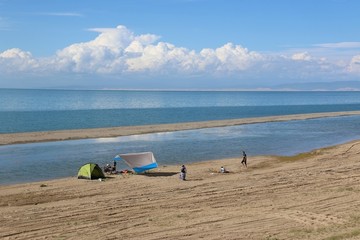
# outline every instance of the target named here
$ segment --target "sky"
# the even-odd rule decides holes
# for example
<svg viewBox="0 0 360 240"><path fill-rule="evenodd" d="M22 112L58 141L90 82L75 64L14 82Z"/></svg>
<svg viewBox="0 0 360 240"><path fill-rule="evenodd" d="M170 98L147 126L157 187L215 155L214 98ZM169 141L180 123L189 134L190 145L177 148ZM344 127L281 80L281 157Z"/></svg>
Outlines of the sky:
<svg viewBox="0 0 360 240"><path fill-rule="evenodd" d="M360 1L355 0L103 0L0 0L0 88L59 88L82 89L270 89L276 86L309 85L317 83L330 84L337 81L343 89L352 89L348 83L360 82Z"/></svg>

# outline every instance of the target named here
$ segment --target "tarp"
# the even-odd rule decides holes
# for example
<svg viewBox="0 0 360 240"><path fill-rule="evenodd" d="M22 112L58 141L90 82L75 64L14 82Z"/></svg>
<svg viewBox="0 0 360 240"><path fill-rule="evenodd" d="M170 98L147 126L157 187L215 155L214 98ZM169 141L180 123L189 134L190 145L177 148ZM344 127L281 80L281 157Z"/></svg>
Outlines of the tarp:
<svg viewBox="0 0 360 240"><path fill-rule="evenodd" d="M140 153L135 153L121 154L117 155L114 159L119 159L118 156L122 158L136 173L140 173L150 169L156 168L159 166L158 165L154 156L152 152L144 152Z"/></svg>
<svg viewBox="0 0 360 240"><path fill-rule="evenodd" d="M97 164L93 163L88 163L79 168L78 177L80 179L94 179L105 178L104 174L103 174L102 170Z"/></svg>

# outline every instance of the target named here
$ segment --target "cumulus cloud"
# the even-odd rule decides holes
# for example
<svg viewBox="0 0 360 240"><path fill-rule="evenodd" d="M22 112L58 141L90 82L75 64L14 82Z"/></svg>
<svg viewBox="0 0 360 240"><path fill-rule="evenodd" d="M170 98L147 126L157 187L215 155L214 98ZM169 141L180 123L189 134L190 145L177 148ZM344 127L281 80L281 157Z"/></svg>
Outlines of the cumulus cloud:
<svg viewBox="0 0 360 240"><path fill-rule="evenodd" d="M240 46L229 43L217 49L204 49L198 54L194 51L189 50L185 48L179 48L169 43L159 42L158 44L152 45L142 46L142 50L139 56L127 59L127 63L130 71L140 71L144 70L151 71L175 71L179 73L197 73L206 71L208 73L219 73L241 71L248 69L254 62L262 59L261 54L248 51L247 49Z"/></svg>
<svg viewBox="0 0 360 240"><path fill-rule="evenodd" d="M15 66L16 71L32 71L40 66L37 60L33 58L30 52L22 51L23 50L17 48L13 48L0 53L0 64L1 68L0 68L2 72L13 72Z"/></svg>
<svg viewBox="0 0 360 240"><path fill-rule="evenodd" d="M99 36L93 40L88 42L73 44L57 52L53 62L57 70L64 71L108 73L119 73L127 71L128 67L125 61L129 58L132 58L131 53L136 53L141 54L143 51L143 45L150 45L159 38L158 36L149 34L136 36L124 26L119 26L115 28L102 28L90 29L90 31L94 31L99 33Z"/></svg>
<svg viewBox="0 0 360 240"><path fill-rule="evenodd" d="M215 59L218 65L217 69L221 71L242 71L247 69L255 63L264 59L264 58L261 54L256 52L252 52L245 48L239 45L234 45L231 43L229 43L219 48L218 48L213 52L209 49L207 56L211 59ZM205 58L205 62L209 62L207 58Z"/></svg>
<svg viewBox="0 0 360 240"><path fill-rule="evenodd" d="M310 61L312 58L308 52L303 52L299 53L296 53L292 55L291 59L297 61Z"/></svg>
<svg viewBox="0 0 360 240"><path fill-rule="evenodd" d="M217 49L203 49L200 53L168 43L159 41L160 37L152 34L136 35L124 26L119 26L115 28L102 28L88 29L99 33L98 37L91 41L83 43L74 44L57 52L54 62L57 70L62 71L87 72L110 73L153 72L165 74L172 72L193 74L203 71L223 72L230 71L242 71L247 69L255 62L263 59L260 53L252 52L240 46L229 43Z"/></svg>
<svg viewBox="0 0 360 240"><path fill-rule="evenodd" d="M219 78L229 77L239 79L260 78L264 79L270 77L278 79L318 79L322 77L332 77L343 74L360 74L359 64L360 60L360 55L354 56L350 63L340 65L332 63L321 57L315 57L307 51L300 51L282 55L278 54L266 54L250 50L242 46L231 43L227 43L217 48L204 48L198 52L169 43L160 41L161 37L153 34L145 34L137 35L126 27L121 25L114 28L93 28L88 30L99 34L92 41L76 43L57 51L54 56L43 59L34 58L30 52L15 48L0 52L0 74L8 73L25 72L56 74L62 73L69 74L94 74L108 76L129 76L139 74L143 76L161 76L185 78L191 76L200 76ZM356 43L344 43L336 46L356 46ZM324 47L335 47L324 43Z"/></svg>

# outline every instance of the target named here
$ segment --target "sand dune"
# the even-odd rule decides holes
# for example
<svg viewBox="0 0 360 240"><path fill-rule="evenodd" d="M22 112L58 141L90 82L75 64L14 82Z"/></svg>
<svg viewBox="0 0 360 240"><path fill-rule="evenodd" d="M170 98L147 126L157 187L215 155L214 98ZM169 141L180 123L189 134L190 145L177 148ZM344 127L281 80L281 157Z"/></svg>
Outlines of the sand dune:
<svg viewBox="0 0 360 240"><path fill-rule="evenodd" d="M160 132L178 131L183 130L218 127L231 126L245 124L259 123L280 121L301 120L316 118L331 117L356 115L360 115L360 111L348 111L346 112L334 112L322 113L302 114L278 116L261 117L226 120L195 122L168 124L138 126L122 127L106 128L88 129L67 130L57 131L35 132L22 133L4 134L0 134L0 145L35 142L40 142L55 141L94 138L100 138L124 136L149 133Z"/></svg>
<svg viewBox="0 0 360 240"><path fill-rule="evenodd" d="M240 158L188 164L188 181L181 181L178 177L179 166L162 166L147 175L112 175L104 181L90 181L71 178L42 182L5 186L0 186L0 239L174 239L261 239L265 240L286 239L360 239L360 140L339 146L322 149L292 157L249 156L249 165L247 169L240 165ZM232 173L222 174L217 172L222 164Z"/></svg>

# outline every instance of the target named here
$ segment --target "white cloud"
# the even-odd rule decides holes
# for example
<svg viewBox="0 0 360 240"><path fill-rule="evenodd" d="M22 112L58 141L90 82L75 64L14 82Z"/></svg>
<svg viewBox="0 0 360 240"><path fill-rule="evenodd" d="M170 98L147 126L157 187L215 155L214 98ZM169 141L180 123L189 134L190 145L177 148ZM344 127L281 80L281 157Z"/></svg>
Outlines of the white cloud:
<svg viewBox="0 0 360 240"><path fill-rule="evenodd" d="M36 59L28 52L15 48L0 52L0 75L21 72L46 73L50 75L56 75L60 73L71 74L95 74L116 76L119 80L124 76L138 75L147 76L166 76L170 79L177 78L185 78L193 76L201 76L207 79L215 78L256 79L283 79L287 81L293 79L319 79L334 78L348 74L357 76L360 72L360 55L353 57L351 61L342 61L341 64L329 61L325 58L305 51L295 51L280 55L275 53L269 54L260 53L232 43L228 43L215 49L205 48L198 52L185 48L176 46L170 43L160 41L160 36L152 34L145 34L137 35L124 26L119 25L115 28L93 28L88 30L99 33L96 38L87 42L76 43L58 51L55 55L45 59ZM344 43L336 46L356 46L356 43ZM324 44L323 48L331 46Z"/></svg>
<svg viewBox="0 0 360 240"><path fill-rule="evenodd" d="M240 71L245 70L252 66L255 62L262 61L264 58L260 53L247 51L249 50L238 45L234 45L231 43L229 43L215 50L215 56L220 62L219 69L223 71Z"/></svg>
<svg viewBox="0 0 360 240"><path fill-rule="evenodd" d="M37 60L33 58L30 52L22 51L23 50L17 48L13 48L0 53L0 68L1 72L6 72L10 73L20 71L32 71L40 66Z"/></svg>
<svg viewBox="0 0 360 240"><path fill-rule="evenodd" d="M168 43L160 42L155 45L140 46L136 44L137 53L140 53L139 57L130 58L126 60L130 71L148 70L153 71L175 71L179 73L194 73L205 72L209 73L228 72L242 71L248 69L254 62L262 60L263 58L260 53L250 52L247 49L240 46L229 43L217 49L204 49L198 54L194 51L189 50L185 48L180 48ZM141 49L141 54L138 50Z"/></svg>
<svg viewBox="0 0 360 240"><path fill-rule="evenodd" d="M329 48L360 48L360 42L341 42L337 43L331 43L315 44L314 46L318 47Z"/></svg>
<svg viewBox="0 0 360 240"><path fill-rule="evenodd" d="M292 55L291 59L297 61L308 61L312 60L312 58L308 52L302 52L300 53L296 53Z"/></svg>
<svg viewBox="0 0 360 240"><path fill-rule="evenodd" d="M100 33L94 40L87 42L70 45L70 46L57 52L54 62L57 70L65 71L84 72L111 73L119 73L127 71L128 67L126 63L126 59L133 57L131 53L142 53L144 50L144 45L149 45L158 39L158 36L149 34L137 36L132 32L122 25L115 28L101 28L89 29L90 31L94 31Z"/></svg>
<svg viewBox="0 0 360 240"><path fill-rule="evenodd" d="M357 55L352 58L348 68L349 72L356 73L360 73L360 55Z"/></svg>
<svg viewBox="0 0 360 240"><path fill-rule="evenodd" d="M230 43L216 49L204 49L198 54L193 51L164 42L158 42L160 37L152 34L136 35L124 26L119 26L115 28L102 28L88 29L99 33L98 37L91 41L83 43L74 44L57 52L54 64L57 70L66 71L107 73L152 72L162 74L170 74L171 72L192 74L204 71L218 72L237 71L242 71L248 68L255 62L263 59L260 53L251 52L241 46Z"/></svg>
<svg viewBox="0 0 360 240"><path fill-rule="evenodd" d="M142 51L138 51L139 49L135 52L130 52L131 48L128 48L128 53L138 53L138 56L131 57L126 60L126 62L129 71L141 71L145 70L152 71L161 71L161 68L165 67L166 64L169 68L173 69L177 62L181 61L183 54L184 56L184 51L180 49L177 49L174 45L162 42L155 45L150 44L148 45L142 45ZM176 62L172 62L173 59Z"/></svg>
<svg viewBox="0 0 360 240"><path fill-rule="evenodd" d="M134 38L134 34L124 26L119 26L115 28L97 28L89 29L89 31L94 31L100 33L98 37L92 41L85 43L86 45L95 47L100 46L109 48L113 50L118 50L116 49L122 50L132 42Z"/></svg>
<svg viewBox="0 0 360 240"><path fill-rule="evenodd" d="M46 13L40 13L40 15L56 16L63 17L83 17L83 15L79 13L73 12L48 12Z"/></svg>

